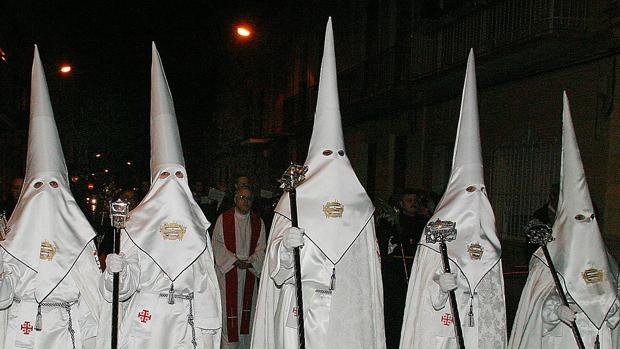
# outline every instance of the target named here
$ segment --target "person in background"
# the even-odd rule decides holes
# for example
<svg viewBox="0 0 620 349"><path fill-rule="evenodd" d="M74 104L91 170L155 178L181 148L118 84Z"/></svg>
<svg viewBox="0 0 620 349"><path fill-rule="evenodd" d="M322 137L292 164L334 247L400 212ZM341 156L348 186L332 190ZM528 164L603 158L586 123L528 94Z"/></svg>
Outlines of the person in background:
<svg viewBox="0 0 620 349"><path fill-rule="evenodd" d="M217 275L221 293L223 324L222 349L244 349L250 347L250 335L253 324L254 312L260 276L265 255L266 243L265 225L261 218L252 211L253 196L251 190L246 187L240 187L236 192L234 198L235 206L221 214L217 219L213 234L212 243Z"/></svg>

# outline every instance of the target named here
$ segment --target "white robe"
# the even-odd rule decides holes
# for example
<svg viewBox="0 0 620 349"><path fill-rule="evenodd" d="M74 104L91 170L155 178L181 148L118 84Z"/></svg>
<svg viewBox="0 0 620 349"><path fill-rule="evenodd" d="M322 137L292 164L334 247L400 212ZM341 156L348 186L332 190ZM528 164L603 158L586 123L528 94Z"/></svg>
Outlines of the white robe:
<svg viewBox="0 0 620 349"><path fill-rule="evenodd" d="M1 249L0 252L4 261L5 274L0 283L0 309L2 309L1 333L3 338L0 348L16 348L69 349L73 347L71 336L68 327L68 312L66 308L53 306L45 306L41 307L42 319L42 331L34 331L38 305L34 295L37 273ZM42 303L77 302L70 307L71 325L74 332L75 348L94 348L95 338L98 334L99 308L101 304L100 296L96 286L100 272L97 264L94 244L90 241L69 272L68 276L63 279L46 299Z"/></svg>
<svg viewBox="0 0 620 349"><path fill-rule="evenodd" d="M236 254L226 249L223 230L223 218L221 214L218 218L213 233L212 243L216 266L216 272L220 288L221 298L221 302L223 309L227 309L226 304L226 273L235 268L234 263L239 259L246 259L254 266L248 270L259 279L265 256L266 241L264 221L260 220L261 225L260 233L254 253L249 255L252 234L251 225L250 214L243 215L235 211L235 232ZM253 324L254 312L258 292L259 280L256 280L252 300L252 311L250 319L250 334L246 335L239 335L239 341L229 343L226 324L228 315L225 310L222 313L222 322L223 326L222 333L222 348L233 349L250 348L250 343ZM246 270L242 269L237 269L237 303L238 307L236 315L240 329L243 307L243 300L246 276Z"/></svg>
<svg viewBox="0 0 620 349"><path fill-rule="evenodd" d="M454 326L451 320L451 310L447 292L443 293L435 281L443 271L441 256L438 252L419 244L412 268L409 284L400 344L400 349L458 349ZM457 289L455 290L463 332L465 347L469 349L501 349L506 347L506 325L504 287L502 273L501 261L491 268L478 285L471 285L454 263L450 261L451 272L457 274ZM473 313L473 324L470 324L470 309ZM475 290L472 298L470 288Z"/></svg>
<svg viewBox="0 0 620 349"><path fill-rule="evenodd" d="M336 266L336 282L335 289L330 295L329 291L333 265L313 242L304 236L305 245L301 249L301 267L302 273L306 349L331 349L385 348L383 312L383 293L380 269L380 259L372 217L349 248L342 259ZM298 349L297 319L293 312L296 307L296 293L292 253L288 253L281 244L284 230L292 225L284 216L276 214L270 236L267 255L263 269L252 338L252 349Z"/></svg>
<svg viewBox="0 0 620 349"><path fill-rule="evenodd" d="M541 260L534 255L530 262L530 269L527 282L522 292L518 310L514 322L509 345L513 349L568 349L577 348L576 342L569 326L560 321L555 313L555 309L560 302L550 270ZM586 348L594 348L597 331L599 335L600 349L611 349L620 348L620 327L618 323L620 316L618 309L618 299L609 312L599 332L581 311L577 313L576 320L582 339Z"/></svg>
<svg viewBox="0 0 620 349"><path fill-rule="evenodd" d="M124 313L120 322L119 349L189 349L194 348L191 340L195 337L198 349L218 349L220 344L221 324L221 308L218 294L219 290L213 266L213 259L210 253L210 246L174 281L174 293L186 295L193 293L194 297L192 301L176 298L174 304L168 304L167 296L171 282L149 255L138 249L124 233L121 246L127 262L126 270L121 272L119 299L127 302L123 306ZM99 281L99 288L107 301L111 303L112 276L105 271ZM188 320L191 305L193 313L195 335L193 335ZM108 348L109 338L104 341L99 341L98 348ZM174 251L170 251L170 258L174 258Z"/></svg>

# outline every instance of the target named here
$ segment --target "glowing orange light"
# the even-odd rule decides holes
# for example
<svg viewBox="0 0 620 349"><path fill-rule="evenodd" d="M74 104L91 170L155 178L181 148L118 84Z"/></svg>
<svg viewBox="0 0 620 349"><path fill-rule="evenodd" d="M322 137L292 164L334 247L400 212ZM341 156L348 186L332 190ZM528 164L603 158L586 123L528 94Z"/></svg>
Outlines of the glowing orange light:
<svg viewBox="0 0 620 349"><path fill-rule="evenodd" d="M61 72L65 74L66 74L72 71L72 67L70 65L66 65L66 64L61 66L60 71Z"/></svg>
<svg viewBox="0 0 620 349"><path fill-rule="evenodd" d="M97 153L95 156L96 158L100 158L102 156L101 153Z"/></svg>
<svg viewBox="0 0 620 349"><path fill-rule="evenodd" d="M251 36L252 32L247 28L243 26L238 26L240 27L237 27L236 31L239 36L246 37L246 38Z"/></svg>
<svg viewBox="0 0 620 349"><path fill-rule="evenodd" d="M127 161L126 163L129 167L130 165L131 167L132 163L131 161Z"/></svg>

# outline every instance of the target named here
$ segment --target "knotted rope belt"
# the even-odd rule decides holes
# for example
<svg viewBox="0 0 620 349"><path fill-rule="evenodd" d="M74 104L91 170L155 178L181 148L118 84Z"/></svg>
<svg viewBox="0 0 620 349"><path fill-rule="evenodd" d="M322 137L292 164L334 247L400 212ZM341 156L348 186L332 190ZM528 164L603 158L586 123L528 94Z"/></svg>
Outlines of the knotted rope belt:
<svg viewBox="0 0 620 349"><path fill-rule="evenodd" d="M193 302L194 296L194 292L187 294L173 294L172 297L176 299L188 300L189 304L189 312L187 317L187 321L191 328L192 335L192 339L191 343L193 344L193 348L197 348L196 334L194 322ZM166 298L170 299L171 295L168 291L167 293L160 293L159 296L161 298ZM170 303L170 304L174 304L174 302Z"/></svg>
<svg viewBox="0 0 620 349"><path fill-rule="evenodd" d="M37 302L38 304L35 325L35 331L42 331L42 314L41 309L42 307L51 308L62 308L66 310L68 317L67 329L70 335L72 343L72 348L75 349L75 332L73 328L72 323L71 307L79 302L76 299L75 301L65 302ZM22 300L19 298L15 297L14 302L19 304Z"/></svg>

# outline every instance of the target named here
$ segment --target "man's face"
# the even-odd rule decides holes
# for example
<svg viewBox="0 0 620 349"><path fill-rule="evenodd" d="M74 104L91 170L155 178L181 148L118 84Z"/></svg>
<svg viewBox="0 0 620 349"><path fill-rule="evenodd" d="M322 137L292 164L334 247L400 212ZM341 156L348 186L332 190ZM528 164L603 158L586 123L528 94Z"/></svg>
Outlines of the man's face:
<svg viewBox="0 0 620 349"><path fill-rule="evenodd" d="M10 188L11 194L14 200L18 199L21 192L22 187L23 183L23 178L16 178L11 182L11 186Z"/></svg>
<svg viewBox="0 0 620 349"><path fill-rule="evenodd" d="M249 212L252 206L251 197L252 193L249 189L241 188L236 193L234 199L235 207L240 213L245 214Z"/></svg>
<svg viewBox="0 0 620 349"><path fill-rule="evenodd" d="M404 214L414 215L416 212L416 195L414 194L406 194L401 197L401 199L399 203L402 210Z"/></svg>
<svg viewBox="0 0 620 349"><path fill-rule="evenodd" d="M237 179L236 189L237 188L241 188L250 186L249 185L249 178L245 176L242 176Z"/></svg>

